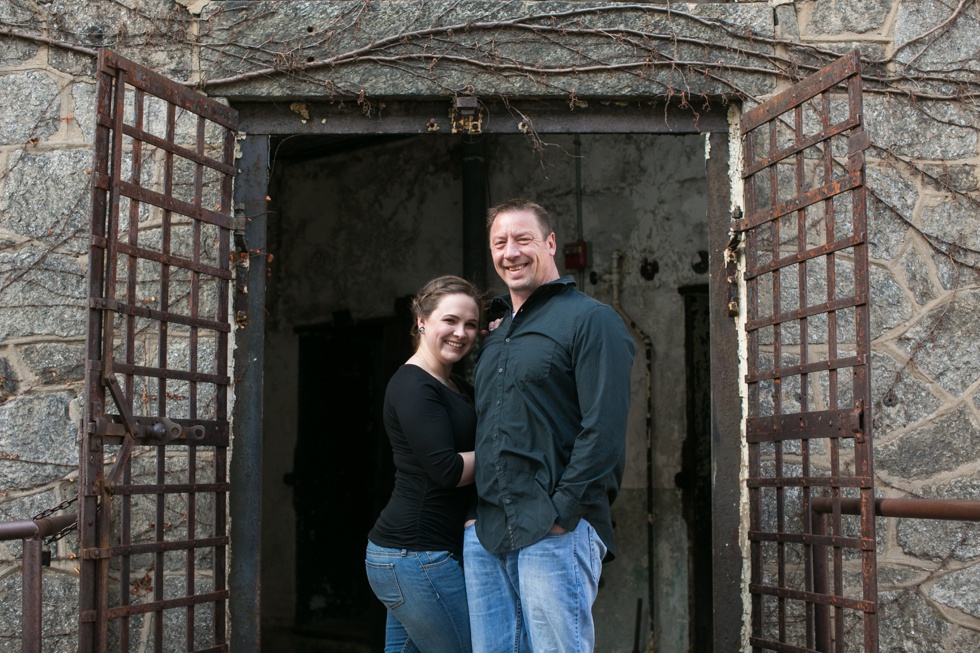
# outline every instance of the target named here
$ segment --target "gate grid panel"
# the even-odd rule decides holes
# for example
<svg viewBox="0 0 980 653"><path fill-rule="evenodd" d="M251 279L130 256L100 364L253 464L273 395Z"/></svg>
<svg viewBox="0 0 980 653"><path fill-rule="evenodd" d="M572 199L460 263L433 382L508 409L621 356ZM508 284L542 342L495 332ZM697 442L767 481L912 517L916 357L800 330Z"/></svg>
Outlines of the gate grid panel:
<svg viewBox="0 0 980 653"><path fill-rule="evenodd" d="M231 205L237 112L103 49L99 55L90 249L85 418L80 473L80 652L155 650L227 651L225 612L229 594L226 581L227 522L228 362Z"/></svg>
<svg viewBox="0 0 980 653"><path fill-rule="evenodd" d="M856 53L843 58L744 115L740 126L744 144L745 217L735 221L735 230L744 236L745 258L748 413L747 422L751 621L750 643L754 651L809 652L878 651L874 503L871 432L868 253L863 154L869 143L862 121L860 64ZM845 500L859 500L860 515L844 515L840 507Z"/></svg>

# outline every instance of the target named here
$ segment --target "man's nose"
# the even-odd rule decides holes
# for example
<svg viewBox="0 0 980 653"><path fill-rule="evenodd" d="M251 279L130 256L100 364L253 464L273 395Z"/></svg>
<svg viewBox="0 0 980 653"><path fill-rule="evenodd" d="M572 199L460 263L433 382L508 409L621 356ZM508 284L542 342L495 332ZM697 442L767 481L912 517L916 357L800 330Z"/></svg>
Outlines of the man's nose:
<svg viewBox="0 0 980 653"><path fill-rule="evenodd" d="M506 258L512 258L519 255L520 251L518 247L516 242L512 240L508 240L505 246L504 250L504 254Z"/></svg>

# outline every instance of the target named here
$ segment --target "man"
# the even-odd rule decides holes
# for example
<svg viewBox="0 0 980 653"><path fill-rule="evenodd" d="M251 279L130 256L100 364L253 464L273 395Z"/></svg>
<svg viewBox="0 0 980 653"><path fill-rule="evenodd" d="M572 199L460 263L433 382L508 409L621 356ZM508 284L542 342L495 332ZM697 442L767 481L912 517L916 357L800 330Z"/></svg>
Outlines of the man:
<svg viewBox="0 0 980 653"><path fill-rule="evenodd" d="M616 311L576 290L572 276L561 278L555 262L556 238L547 211L529 200L514 199L488 210L490 248L495 268L510 292L494 300L489 318L503 318L485 338L475 374L477 414L476 479L479 500L475 527L465 529L464 562L474 653L510 653L591 652L595 646L591 607L596 596L603 558L612 558L614 544L610 507L619 490L622 477L634 342Z"/></svg>

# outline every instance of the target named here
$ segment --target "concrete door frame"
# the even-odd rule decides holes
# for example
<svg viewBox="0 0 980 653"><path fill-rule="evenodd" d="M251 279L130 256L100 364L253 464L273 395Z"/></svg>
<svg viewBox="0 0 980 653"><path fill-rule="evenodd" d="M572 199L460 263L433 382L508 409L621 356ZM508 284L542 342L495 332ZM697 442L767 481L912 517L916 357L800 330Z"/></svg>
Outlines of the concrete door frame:
<svg viewBox="0 0 980 653"><path fill-rule="evenodd" d="M633 98L619 102L600 102L570 110L568 102L538 101L483 102L481 106L487 115L482 127L485 134L569 134L584 133L705 134L707 162L710 330L711 344L711 425L712 451L714 651L740 650L742 622L742 554L739 545L740 521L741 409L736 322L728 315L728 289L724 270L732 206L742 202L732 197L728 110L721 100L701 110ZM261 255L249 257L248 294L248 323L235 333L235 397L232 428L234 445L230 462L231 568L230 573L231 649L241 653L260 649L260 597L262 429L266 259ZM450 101L393 101L371 112L356 103L309 103L302 106L305 115L285 103L236 103L240 116L238 172L235 185L235 216L245 220L245 245L250 252L264 254L266 246L266 217L272 137L290 135L311 136L440 133L451 133Z"/></svg>

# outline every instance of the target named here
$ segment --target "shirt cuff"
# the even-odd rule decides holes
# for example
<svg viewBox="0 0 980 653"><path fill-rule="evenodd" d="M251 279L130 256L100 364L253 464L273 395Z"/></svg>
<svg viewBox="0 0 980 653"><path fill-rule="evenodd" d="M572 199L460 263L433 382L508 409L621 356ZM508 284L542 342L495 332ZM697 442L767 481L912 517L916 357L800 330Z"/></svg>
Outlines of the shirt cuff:
<svg viewBox="0 0 980 653"><path fill-rule="evenodd" d="M580 508L580 504L559 491L552 496L552 502L557 514L555 524L570 532L576 529L581 519Z"/></svg>

